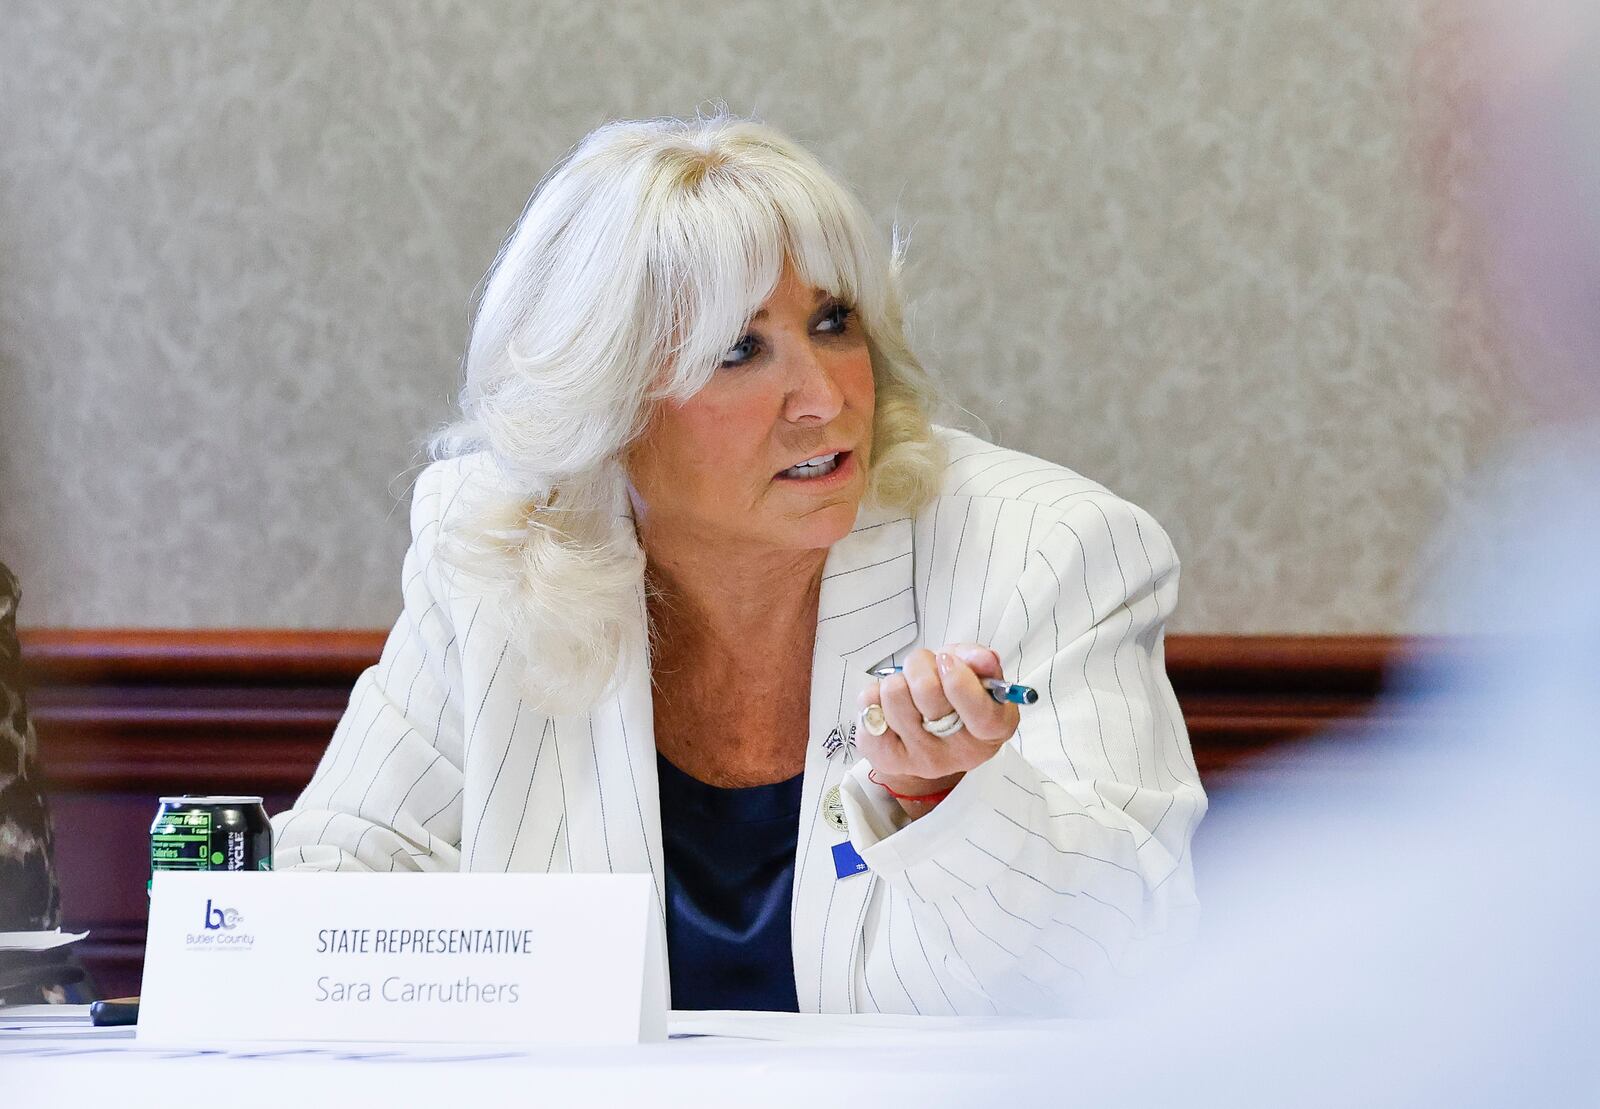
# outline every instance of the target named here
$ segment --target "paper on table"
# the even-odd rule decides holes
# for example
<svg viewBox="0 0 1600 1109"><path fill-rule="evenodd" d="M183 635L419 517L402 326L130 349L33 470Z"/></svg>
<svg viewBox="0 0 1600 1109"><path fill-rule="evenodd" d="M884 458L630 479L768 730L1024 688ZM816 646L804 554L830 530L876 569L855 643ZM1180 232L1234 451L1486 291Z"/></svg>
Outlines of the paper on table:
<svg viewBox="0 0 1600 1109"><path fill-rule="evenodd" d="M58 928L53 930L0 932L0 950L44 951L82 940L90 932L64 933Z"/></svg>
<svg viewBox="0 0 1600 1109"><path fill-rule="evenodd" d="M91 1024L90 1004L28 1004L26 1005L0 1006L0 1024L8 1025L25 1024Z"/></svg>
<svg viewBox="0 0 1600 1109"><path fill-rule="evenodd" d="M63 1038L101 1040L134 1039L137 1030L130 1026L95 1026L91 1024L70 1024L30 1023L8 1024L0 1017L0 1045L19 1040L55 1040Z"/></svg>
<svg viewBox="0 0 1600 1109"><path fill-rule="evenodd" d="M129 1037L134 1033L132 1028L93 1026L89 1004L31 1004L11 1006L0 1006L0 1043L21 1039L53 1038L62 1036L97 1037L104 1033L120 1033Z"/></svg>
<svg viewBox="0 0 1600 1109"><path fill-rule="evenodd" d="M886 1045L903 1041L923 1043L940 1034L967 1035L980 1030L992 1036L997 1029L1029 1034L1059 1035L1080 1023L1067 1018L1005 1018L981 1016L922 1016L891 1014L810 1014L733 1010L672 1010L669 1015L669 1034L676 1039L707 1037L796 1042L814 1042L843 1039L857 1043L868 1042Z"/></svg>

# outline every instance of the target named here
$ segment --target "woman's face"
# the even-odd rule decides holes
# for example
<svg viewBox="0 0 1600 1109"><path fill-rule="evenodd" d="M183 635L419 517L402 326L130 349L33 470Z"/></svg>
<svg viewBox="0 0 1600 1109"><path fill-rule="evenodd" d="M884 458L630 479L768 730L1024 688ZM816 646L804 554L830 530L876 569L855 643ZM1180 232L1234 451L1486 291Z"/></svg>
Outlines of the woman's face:
<svg viewBox="0 0 1600 1109"><path fill-rule="evenodd" d="M868 344L851 306L802 284L786 259L778 285L707 386L686 402L662 402L644 436L630 450L627 464L642 534L708 543L732 541L751 546L792 550L829 547L851 530L867 483L875 394ZM797 465L826 456L832 461L796 470Z"/></svg>

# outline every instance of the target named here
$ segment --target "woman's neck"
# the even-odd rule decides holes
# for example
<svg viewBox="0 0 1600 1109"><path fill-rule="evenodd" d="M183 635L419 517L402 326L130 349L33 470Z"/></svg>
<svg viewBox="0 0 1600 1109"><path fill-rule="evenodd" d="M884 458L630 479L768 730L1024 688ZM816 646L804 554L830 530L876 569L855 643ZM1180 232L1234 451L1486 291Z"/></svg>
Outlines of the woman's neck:
<svg viewBox="0 0 1600 1109"><path fill-rule="evenodd" d="M657 638L677 651L689 650L703 657L748 657L761 654L776 641L790 640L796 629L814 629L826 548L811 550L727 550L696 541L674 542L669 538L647 534L640 537L646 556L646 573L652 627Z"/></svg>

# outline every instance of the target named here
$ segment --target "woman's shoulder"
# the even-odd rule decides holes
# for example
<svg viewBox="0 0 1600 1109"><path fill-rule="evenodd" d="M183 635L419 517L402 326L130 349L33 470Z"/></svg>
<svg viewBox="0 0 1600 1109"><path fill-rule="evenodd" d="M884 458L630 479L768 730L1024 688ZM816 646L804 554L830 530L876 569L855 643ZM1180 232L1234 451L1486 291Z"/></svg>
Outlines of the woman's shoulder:
<svg viewBox="0 0 1600 1109"><path fill-rule="evenodd" d="M997 534L1008 525L1026 529L1029 535L1038 536L1060 524L1073 543L1092 534L1138 536L1145 545L1163 548L1168 558L1177 559L1164 529L1146 510L1110 490L1107 486L1066 466L1017 450L999 446L967 431L935 425L935 433L946 448L948 459L937 496L918 513L918 525L931 529L941 516L948 521L954 511L967 521L976 513L993 515Z"/></svg>
<svg viewBox="0 0 1600 1109"><path fill-rule="evenodd" d="M1064 466L1018 450L1000 447L968 432L936 426L934 431L947 448L948 460L939 493L916 514L916 543L935 550L950 546L952 568L969 552L967 562L988 571L992 552L1038 550L1048 556L1040 563L1058 569L1076 562L1092 574L1109 567L1107 580L1130 586L1136 579L1164 578L1179 568L1179 557L1165 528L1145 509L1111 491L1106 485Z"/></svg>
<svg viewBox="0 0 1600 1109"><path fill-rule="evenodd" d="M964 430L935 425L935 434L944 445L948 458L937 498L988 498L1025 503L1042 507L1057 507L1086 496L1119 500L1106 486L1063 465L1017 450L999 446Z"/></svg>
<svg viewBox="0 0 1600 1109"><path fill-rule="evenodd" d="M437 539L439 534L464 521L477 509L496 496L508 494L511 488L488 451L480 450L441 458L428 462L417 475L412 485L410 519L413 537L418 540Z"/></svg>
<svg viewBox="0 0 1600 1109"><path fill-rule="evenodd" d="M408 580L421 580L438 597L472 597L481 592L482 584L457 559L442 558L441 541L452 535L459 538L464 527L470 531L473 516L494 494L507 492L510 487L487 451L477 451L430 461L416 475L411 487L410 526L412 538L410 558L417 560L416 571L408 571Z"/></svg>

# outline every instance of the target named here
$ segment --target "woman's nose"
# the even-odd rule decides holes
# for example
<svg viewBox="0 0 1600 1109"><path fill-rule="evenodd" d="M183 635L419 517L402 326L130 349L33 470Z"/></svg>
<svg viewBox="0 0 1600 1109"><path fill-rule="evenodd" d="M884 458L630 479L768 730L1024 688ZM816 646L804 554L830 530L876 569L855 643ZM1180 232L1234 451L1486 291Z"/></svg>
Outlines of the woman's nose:
<svg viewBox="0 0 1600 1109"><path fill-rule="evenodd" d="M794 356L789 391L785 399L785 417L792 422L812 420L824 423L836 417L843 408L844 396L827 361L814 349L808 348Z"/></svg>

